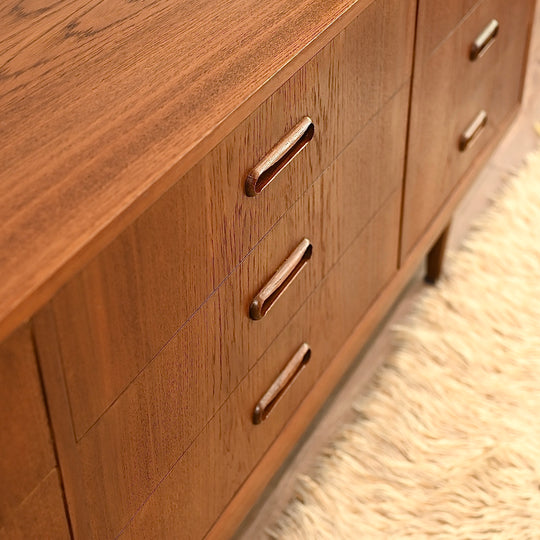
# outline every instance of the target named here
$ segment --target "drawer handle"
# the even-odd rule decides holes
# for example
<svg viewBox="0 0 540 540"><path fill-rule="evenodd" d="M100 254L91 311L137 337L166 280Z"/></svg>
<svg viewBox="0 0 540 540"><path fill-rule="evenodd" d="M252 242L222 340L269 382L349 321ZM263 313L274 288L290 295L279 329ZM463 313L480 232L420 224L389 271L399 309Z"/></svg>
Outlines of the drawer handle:
<svg viewBox="0 0 540 540"><path fill-rule="evenodd" d="M254 298L250 305L249 311L250 317L254 320L259 320L267 313L292 282L311 257L312 253L312 246L310 241L305 237L301 242L277 270L267 283Z"/></svg>
<svg viewBox="0 0 540 540"><path fill-rule="evenodd" d="M470 53L469 57L471 61L474 61L481 57L489 48L493 43L499 31L499 23L496 19L492 19L473 42L470 49Z"/></svg>
<svg viewBox="0 0 540 540"><path fill-rule="evenodd" d="M279 173L309 142L313 138L314 132L314 125L312 121L309 117L305 117L277 143L250 172L246 180L245 187L246 195L252 197L264 190Z"/></svg>
<svg viewBox="0 0 540 540"><path fill-rule="evenodd" d="M481 110L475 118L471 123L465 130L460 137L459 142L459 151L464 152L478 136L487 123L488 118L485 110Z"/></svg>
<svg viewBox="0 0 540 540"><path fill-rule="evenodd" d="M264 395L257 404L253 413L253 423L258 424L265 420L273 408L280 399L291 386L310 359L311 355L311 349L307 343L303 343Z"/></svg>

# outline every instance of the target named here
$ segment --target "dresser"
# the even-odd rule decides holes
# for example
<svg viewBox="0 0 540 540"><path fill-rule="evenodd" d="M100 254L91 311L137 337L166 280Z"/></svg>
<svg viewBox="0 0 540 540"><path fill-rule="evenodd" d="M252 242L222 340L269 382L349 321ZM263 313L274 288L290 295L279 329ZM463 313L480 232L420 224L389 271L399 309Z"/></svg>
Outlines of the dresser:
<svg viewBox="0 0 540 540"><path fill-rule="evenodd" d="M129 2L122 0L32 3L10 0L0 9L4 48L0 87L2 150L0 218L0 317L1 441L0 538L100 538L230 538L427 255L427 281L436 281L441 271L446 236L452 213L518 111L535 1L475 0L333 0L262 3L249 0Z"/></svg>

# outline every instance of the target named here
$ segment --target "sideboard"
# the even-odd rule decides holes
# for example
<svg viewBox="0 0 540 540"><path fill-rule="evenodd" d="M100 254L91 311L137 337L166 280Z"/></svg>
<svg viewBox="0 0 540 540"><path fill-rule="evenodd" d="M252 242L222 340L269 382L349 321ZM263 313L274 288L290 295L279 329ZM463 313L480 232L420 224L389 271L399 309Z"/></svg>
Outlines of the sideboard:
<svg viewBox="0 0 540 540"><path fill-rule="evenodd" d="M260 2L250 0L133 2L125 0L9 1L0 9L3 47L0 75L1 133L0 321L1 441L0 538L226 538L232 535L427 255L426 281L435 282L440 275L447 232L455 208L519 109L535 1L531 0L312 0Z"/></svg>

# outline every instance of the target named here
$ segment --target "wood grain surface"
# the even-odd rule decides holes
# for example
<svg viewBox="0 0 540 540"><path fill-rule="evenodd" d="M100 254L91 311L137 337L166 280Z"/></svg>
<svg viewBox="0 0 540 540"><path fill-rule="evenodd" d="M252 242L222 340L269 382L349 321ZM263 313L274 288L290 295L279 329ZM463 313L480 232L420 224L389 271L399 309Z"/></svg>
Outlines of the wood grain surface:
<svg viewBox="0 0 540 540"><path fill-rule="evenodd" d="M411 74L414 2L396 0L376 1L278 90L56 295L53 302L77 436L81 436L208 297L238 265L323 171L327 169L353 138L408 79ZM266 190L255 197L245 196L244 183L251 168L305 114L313 119L316 131L314 137L303 151L286 167ZM388 194L382 190L382 199L365 201L354 196L377 196L384 184L353 183L357 165L368 178L379 164L368 154L349 151L339 166L347 168L351 190L344 199L344 212L377 208ZM382 152L401 147L401 139L392 140L385 137ZM401 121L401 116L393 111L389 134ZM343 239L336 235L336 242L354 239L345 229ZM399 163L399 152L395 159L390 159L387 165ZM403 99L397 106L405 111L407 104ZM372 151L377 152L377 146L369 142Z"/></svg>
<svg viewBox="0 0 540 540"><path fill-rule="evenodd" d="M51 540L67 540L71 538L68 522L66 516L58 469L54 468L32 491L10 515L0 523L0 540L26 540L44 538Z"/></svg>
<svg viewBox="0 0 540 540"><path fill-rule="evenodd" d="M49 427L34 350L29 328L26 324L15 332L0 345L0 476L1 480L0 491L0 528L4 525L8 515L17 508L55 466L55 460Z"/></svg>
<svg viewBox="0 0 540 540"><path fill-rule="evenodd" d="M514 119L517 109L514 109L504 121L496 136L476 159L447 200L442 210L431 223L421 239L401 266L398 272L377 297L331 363L295 412L280 434L249 476L206 537L209 540L221 540L227 538L237 538L234 534L245 516L245 508L251 508L302 436L306 434L311 421L336 387L347 375L347 371L353 362L357 363L355 369L358 373L354 382L359 383L350 397L356 396L363 386L367 384L386 356L379 350L363 359L362 348L373 335L414 274L421 275L418 271L424 257L449 222L454 212L487 160ZM255 529L258 533L264 529L259 527L254 529L250 527L247 536L239 536L250 540L258 537L251 534ZM263 518L264 523L268 524L274 521ZM527 132L531 127L527 120ZM350 408L350 401L344 406ZM283 499L283 506L289 499Z"/></svg>
<svg viewBox="0 0 540 540"><path fill-rule="evenodd" d="M124 0L10 1L2 4L0 71L0 164L0 224L0 340L45 302L59 286L84 265L298 69L351 21L371 0L301 0L292 4L283 0L268 3L251 0L200 0L129 2Z"/></svg>
<svg viewBox="0 0 540 540"><path fill-rule="evenodd" d="M213 418L128 525L122 538L165 538L183 535L187 538L198 538L202 537L273 441L316 381L325 370L343 342L352 331L376 295L396 272L400 195L397 191L346 252L336 266L287 327ZM312 351L311 359L294 383L294 391L287 392L262 425L252 425L253 408L303 341L310 344ZM179 491L178 484L186 488Z"/></svg>
<svg viewBox="0 0 540 540"><path fill-rule="evenodd" d="M476 6L459 27L429 56L421 57L422 44L417 41L417 54L412 96L408 154L405 184L402 229L402 261L412 249L470 165L495 136L503 121L518 104L521 97L527 47L532 21L533 0L525 0L510 4L504 0L485 0ZM469 58L470 46L492 18L500 22L499 34L485 54L472 63ZM458 144L461 136L482 109L487 112L488 122L465 151L459 151Z"/></svg>
<svg viewBox="0 0 540 540"><path fill-rule="evenodd" d="M426 58L444 39L448 37L457 26L459 22L469 14L471 10L480 0L418 0L418 7L417 30L417 41L418 45L417 52L422 58Z"/></svg>
<svg viewBox="0 0 540 540"><path fill-rule="evenodd" d="M67 432L58 433L60 460L63 467L70 506L78 509L76 530L80 535L101 537L117 533L127 520L152 492L178 459L298 311L315 288L388 200L400 198L403 167L409 83L402 88L341 154L336 161L312 186L157 356L142 371L88 432L77 441L71 424L61 419ZM313 243L313 254L298 277L262 320L253 322L248 315L249 305L253 297L305 235ZM38 342L54 350L39 349L48 381L51 365L61 372L54 327L38 332ZM362 297L351 295L347 302L360 302ZM372 159L382 148L384 159ZM64 417L71 407L64 401ZM350 204L356 204L356 212L350 212ZM66 385L55 380L55 387ZM74 488L79 480L84 487ZM366 284L368 294L372 286Z"/></svg>

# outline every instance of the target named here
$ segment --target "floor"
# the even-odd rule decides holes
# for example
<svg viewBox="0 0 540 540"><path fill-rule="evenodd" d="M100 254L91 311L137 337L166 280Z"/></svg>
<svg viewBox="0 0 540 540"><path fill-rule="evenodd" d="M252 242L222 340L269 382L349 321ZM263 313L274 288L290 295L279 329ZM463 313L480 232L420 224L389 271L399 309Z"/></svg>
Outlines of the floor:
<svg viewBox="0 0 540 540"><path fill-rule="evenodd" d="M476 182L460 205L454 216L448 244L449 249L457 249L475 217L487 207L491 198L503 184L505 178L519 169L526 155L538 146L540 139L534 124L540 122L540 5L537 5L527 70L522 108L512 127L480 174ZM334 395L288 461L273 481L238 533L237 540L253 540L265 538L264 529L276 519L294 492L296 475L308 472L321 448L325 446L339 427L353 417L350 406L361 387L372 374L357 367L347 378ZM369 357L387 355L391 349L390 328L404 319L410 311L423 287L423 269L420 268L378 333L362 353L361 361L357 362L357 366L376 363L369 361Z"/></svg>

